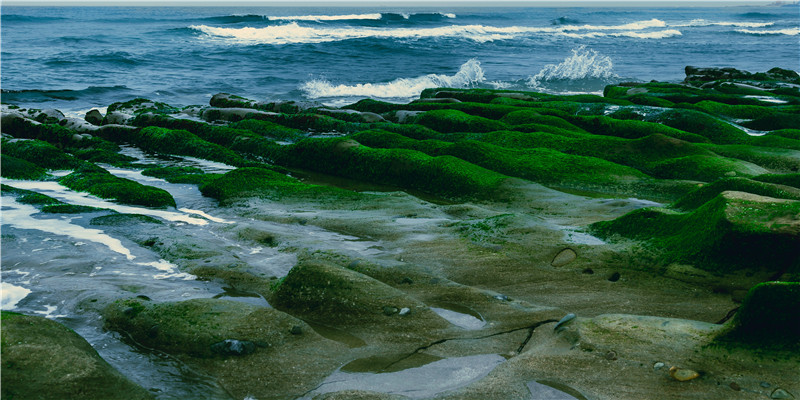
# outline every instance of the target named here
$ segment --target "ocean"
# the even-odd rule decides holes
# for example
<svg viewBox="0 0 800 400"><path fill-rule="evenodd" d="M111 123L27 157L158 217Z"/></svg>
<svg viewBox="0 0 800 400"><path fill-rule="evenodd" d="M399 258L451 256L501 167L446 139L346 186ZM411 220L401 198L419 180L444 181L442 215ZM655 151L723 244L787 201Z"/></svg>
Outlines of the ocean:
<svg viewBox="0 0 800 400"><path fill-rule="evenodd" d="M694 7L684 5L671 7L563 7L559 8L366 6L362 7L83 7L5 6L2 10L2 102L26 107L53 108L75 112L140 97L180 106L208 103L213 93L228 92L259 100L311 100L338 107L367 97L388 101L407 102L429 87L478 87L557 92L601 92L605 85L620 81L681 81L685 66L730 67L756 72L778 67L800 71L800 13L797 5Z"/></svg>

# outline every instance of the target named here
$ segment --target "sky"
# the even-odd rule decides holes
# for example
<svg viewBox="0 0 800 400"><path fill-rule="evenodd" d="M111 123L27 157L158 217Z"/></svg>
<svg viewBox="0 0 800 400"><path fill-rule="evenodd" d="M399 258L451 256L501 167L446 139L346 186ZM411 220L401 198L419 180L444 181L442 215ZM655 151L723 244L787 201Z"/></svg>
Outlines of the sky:
<svg viewBox="0 0 800 400"><path fill-rule="evenodd" d="M338 0L286 1L235 0L233 1L215 0L108 0L104 1L86 0L8 0L1 3L5 5L73 5L118 6L141 5L154 6L163 5L234 6L238 5L257 6L289 6L316 5L341 6L358 5L380 6L384 5L437 6L444 4L452 6L573 6L589 5L596 6L600 5L605 6L623 5L628 7L638 5L652 6L657 5L669 5L678 2L682 5L695 5L718 6L753 4L762 5L776 2L772 0L759 1L755 0L706 0L702 1L692 0L642 0L620 1L598 0L562 1L548 0L503 0L499 1L481 0L436 0L432 1L406 0Z"/></svg>

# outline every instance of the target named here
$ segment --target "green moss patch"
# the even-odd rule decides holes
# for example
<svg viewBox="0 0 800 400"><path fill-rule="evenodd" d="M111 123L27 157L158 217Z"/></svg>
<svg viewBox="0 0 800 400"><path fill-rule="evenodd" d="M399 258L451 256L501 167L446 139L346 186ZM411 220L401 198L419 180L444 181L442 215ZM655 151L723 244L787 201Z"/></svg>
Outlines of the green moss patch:
<svg viewBox="0 0 800 400"><path fill-rule="evenodd" d="M5 178L27 180L41 180L47 178L48 175L44 169L28 161L4 154L0 154L0 174Z"/></svg>
<svg viewBox="0 0 800 400"><path fill-rule="evenodd" d="M171 195L165 190L141 184L131 180L117 177L98 167L92 168L82 168L70 174L59 179L59 183L77 191L87 192L105 199L110 199L125 204L137 205L149 207L160 207L175 206L175 202Z"/></svg>
<svg viewBox="0 0 800 400"><path fill-rule="evenodd" d="M228 201L233 199L249 197L259 197L274 200L278 200L289 197L315 199L321 201L325 199L359 199L360 194L332 187L306 184L296 179L269 169L259 168L241 168L229 172L201 186L200 190L204 195L222 201Z"/></svg>
<svg viewBox="0 0 800 400"><path fill-rule="evenodd" d="M713 182L699 188L688 194L672 205L674 208L686 210L696 209L726 191L737 191L777 198L795 200L800 200L800 190L790 187L783 186L742 178L725 178Z"/></svg>
<svg viewBox="0 0 800 400"><path fill-rule="evenodd" d="M743 268L753 268L777 271L799 269L797 261L800 256L800 202L759 196L740 192L724 192L693 211L682 213L666 209L654 208L638 210L611 221L593 224L592 228L596 234L606 238L617 235L643 241L653 248L662 252L661 259L665 262L676 262L693 264L704 269L725 272Z"/></svg>

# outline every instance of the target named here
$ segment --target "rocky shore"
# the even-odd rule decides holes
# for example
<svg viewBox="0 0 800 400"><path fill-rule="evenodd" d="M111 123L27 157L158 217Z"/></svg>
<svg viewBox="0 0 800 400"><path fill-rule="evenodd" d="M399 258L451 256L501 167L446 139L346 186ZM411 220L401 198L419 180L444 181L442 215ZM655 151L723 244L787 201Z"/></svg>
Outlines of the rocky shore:
<svg viewBox="0 0 800 400"><path fill-rule="evenodd" d="M482 89L428 89L410 104L396 104L367 99L338 109L314 103L265 103L229 94L216 94L208 106L177 107L144 99L112 104L76 120L56 111L2 106L2 196L45 213L86 217L91 226L149 251L200 281L216 282L254 301L219 297L164 301L132 290L80 300L74 312L101 317L104 328L141 352L167 360L222 388L206 398L260 399L557 399L788 399L800 397L800 167L800 75L780 68L761 73L687 66L684 83L622 83L606 87L603 95L566 95ZM139 384L104 361L89 344L69 328L46 318L2 311L2 398L16 399L61 398L173 398ZM72 203L24 187L20 182L45 181L125 205L171 212L182 206L175 193L148 183L154 181L194 187L238 222L210 219L225 245L188 234L177 222L161 218ZM359 253L349 248L318 250L291 232L311 228L374 244ZM234 250L244 245L271 249L294 260L289 273L279 276ZM196 158L226 166L225 172L212 172L173 161ZM3 249L21 239L3 233ZM137 153L161 161L144 163Z"/></svg>

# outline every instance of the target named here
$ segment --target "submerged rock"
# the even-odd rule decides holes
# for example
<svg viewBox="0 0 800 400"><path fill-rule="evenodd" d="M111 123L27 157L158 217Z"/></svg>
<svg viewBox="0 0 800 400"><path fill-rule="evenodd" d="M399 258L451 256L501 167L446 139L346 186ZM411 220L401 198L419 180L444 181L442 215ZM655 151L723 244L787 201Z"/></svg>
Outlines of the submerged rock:
<svg viewBox="0 0 800 400"><path fill-rule="evenodd" d="M2 311L2 397L10 399L36 399L40 398L67 399L152 399L153 397L148 391L130 381L102 359L89 343L69 328L43 317L36 317Z"/></svg>

